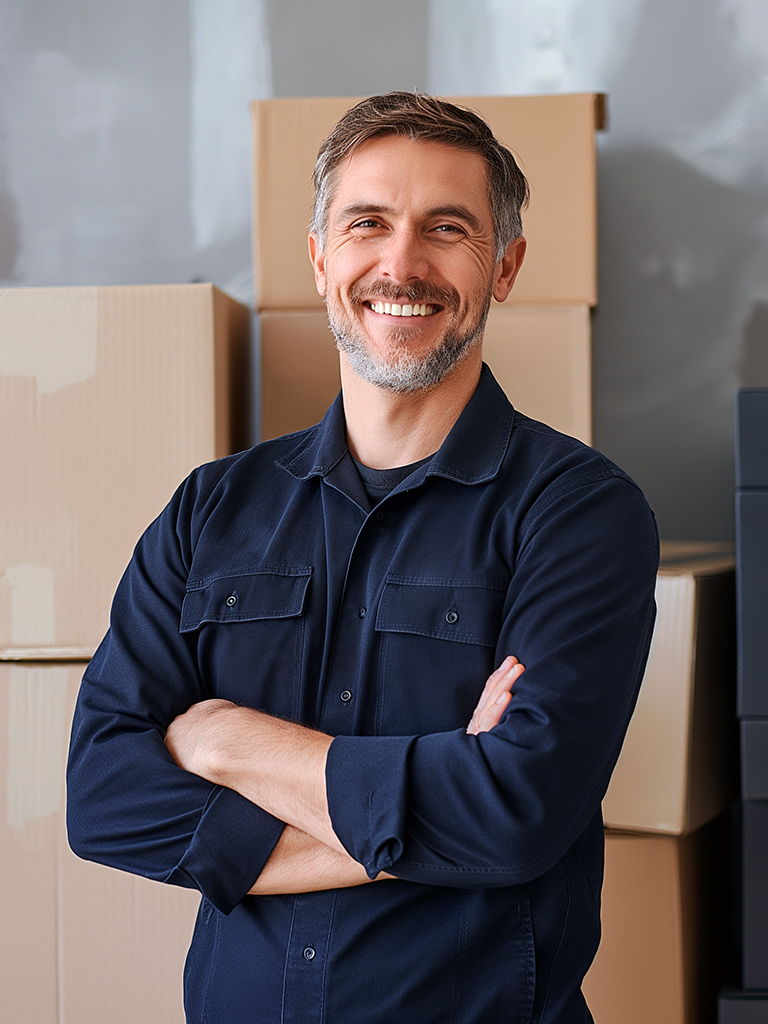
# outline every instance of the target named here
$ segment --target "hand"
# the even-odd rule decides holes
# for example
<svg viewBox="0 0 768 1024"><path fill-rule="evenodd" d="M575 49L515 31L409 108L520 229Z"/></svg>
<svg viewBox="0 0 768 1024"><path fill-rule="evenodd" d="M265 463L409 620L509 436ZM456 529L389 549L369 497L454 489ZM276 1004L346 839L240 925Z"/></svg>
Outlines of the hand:
<svg viewBox="0 0 768 1024"><path fill-rule="evenodd" d="M499 667L489 676L466 731L473 736L490 730L499 723L511 699L511 690L514 683L525 670L525 666L521 664L515 656L507 656Z"/></svg>

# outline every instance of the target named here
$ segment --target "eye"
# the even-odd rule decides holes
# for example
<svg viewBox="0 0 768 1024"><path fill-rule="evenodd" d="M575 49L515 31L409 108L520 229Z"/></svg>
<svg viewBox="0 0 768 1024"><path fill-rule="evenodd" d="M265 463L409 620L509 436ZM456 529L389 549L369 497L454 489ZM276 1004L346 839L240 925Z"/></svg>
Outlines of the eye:
<svg viewBox="0 0 768 1024"><path fill-rule="evenodd" d="M355 222L352 226L355 229L369 229L376 228L381 226L379 222L373 218L366 218Z"/></svg>
<svg viewBox="0 0 768 1024"><path fill-rule="evenodd" d="M438 224L433 230L440 234L449 235L454 234L459 235L463 235L464 233L463 229L454 224Z"/></svg>

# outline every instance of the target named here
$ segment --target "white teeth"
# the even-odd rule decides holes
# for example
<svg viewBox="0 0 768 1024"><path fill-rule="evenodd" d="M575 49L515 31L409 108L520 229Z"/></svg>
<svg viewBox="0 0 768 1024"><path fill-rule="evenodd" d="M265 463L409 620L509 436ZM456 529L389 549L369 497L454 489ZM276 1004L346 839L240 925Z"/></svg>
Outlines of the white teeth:
<svg viewBox="0 0 768 1024"><path fill-rule="evenodd" d="M396 303L380 302L371 302L370 307L376 314L383 314L408 317L413 316L428 316L433 314L435 307L430 304L407 304L401 305Z"/></svg>

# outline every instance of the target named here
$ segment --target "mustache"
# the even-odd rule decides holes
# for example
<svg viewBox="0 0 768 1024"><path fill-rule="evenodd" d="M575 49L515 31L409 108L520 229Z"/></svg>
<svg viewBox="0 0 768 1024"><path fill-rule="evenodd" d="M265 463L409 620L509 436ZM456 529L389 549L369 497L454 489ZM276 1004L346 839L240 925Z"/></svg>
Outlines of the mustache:
<svg viewBox="0 0 768 1024"><path fill-rule="evenodd" d="M361 306L365 300L371 296L384 300L399 301L406 299L411 303L426 303L443 306L458 311L461 299L458 292L452 288L440 288L426 282L413 282L407 285L394 282L389 279L377 279L364 285L355 285L350 289L349 296L352 303L357 306Z"/></svg>

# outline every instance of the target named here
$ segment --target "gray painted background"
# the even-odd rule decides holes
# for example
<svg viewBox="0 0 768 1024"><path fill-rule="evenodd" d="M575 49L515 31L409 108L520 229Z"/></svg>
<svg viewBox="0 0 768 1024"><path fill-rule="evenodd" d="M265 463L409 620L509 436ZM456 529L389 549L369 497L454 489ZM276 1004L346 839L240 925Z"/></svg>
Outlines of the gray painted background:
<svg viewBox="0 0 768 1024"><path fill-rule="evenodd" d="M213 281L245 301L251 300L248 101L254 97L367 93L395 88L418 88L445 93L506 93L599 90L610 94L610 129L600 140L600 304L594 321L595 443L636 477L657 512L663 537L729 540L733 530L732 392L739 384L768 385L768 7L763 0L488 0L390 0L135 0L0 0L0 285L39 285Z"/></svg>

